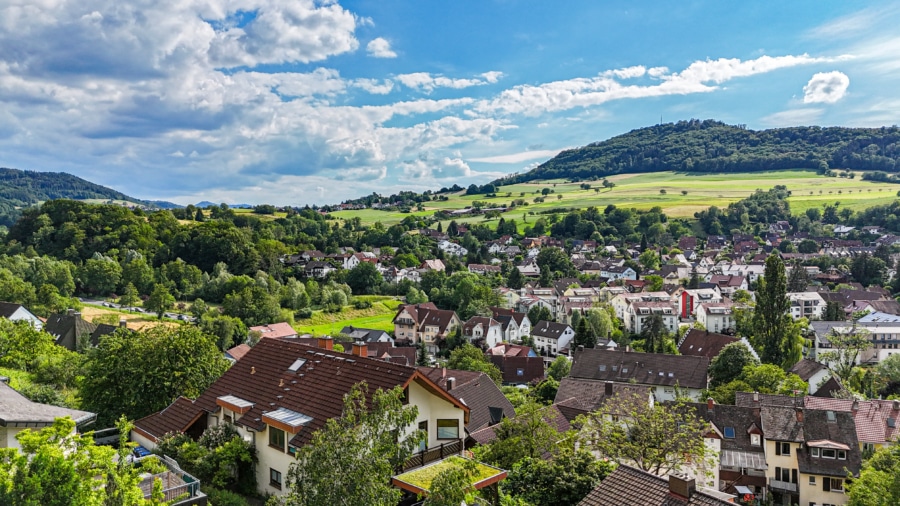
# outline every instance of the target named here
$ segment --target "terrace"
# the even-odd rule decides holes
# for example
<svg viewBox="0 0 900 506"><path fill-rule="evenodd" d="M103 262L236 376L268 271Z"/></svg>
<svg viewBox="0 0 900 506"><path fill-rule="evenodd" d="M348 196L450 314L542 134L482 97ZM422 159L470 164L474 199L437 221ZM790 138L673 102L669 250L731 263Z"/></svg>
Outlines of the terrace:
<svg viewBox="0 0 900 506"><path fill-rule="evenodd" d="M155 461L162 465L164 471L153 473L142 473L142 480L139 485L146 500L151 498L156 480L160 480L162 487L163 501L173 506L191 506L196 505L203 506L207 505L207 498L200 490L200 482L196 478L182 470L176 461L166 456L158 457L154 455L150 455L135 460L138 465Z"/></svg>
<svg viewBox="0 0 900 506"><path fill-rule="evenodd" d="M407 471L392 478L393 485L407 492L407 500L401 503L406 504L421 504L418 500L429 494L434 479L443 472L455 466L469 468L469 478L471 487L476 490L490 488L489 500L490 504L499 504L498 483L507 477L507 472L501 469L463 457L453 456L447 458L410 471Z"/></svg>

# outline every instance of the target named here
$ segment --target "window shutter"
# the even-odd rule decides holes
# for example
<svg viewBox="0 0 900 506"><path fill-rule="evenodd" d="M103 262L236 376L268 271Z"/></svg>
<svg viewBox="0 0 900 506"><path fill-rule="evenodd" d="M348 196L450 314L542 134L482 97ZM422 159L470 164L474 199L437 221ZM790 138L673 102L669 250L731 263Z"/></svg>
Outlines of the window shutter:
<svg viewBox="0 0 900 506"><path fill-rule="evenodd" d="M827 492L830 492L831 488L830 487L830 478L826 477L823 477L823 490Z"/></svg>

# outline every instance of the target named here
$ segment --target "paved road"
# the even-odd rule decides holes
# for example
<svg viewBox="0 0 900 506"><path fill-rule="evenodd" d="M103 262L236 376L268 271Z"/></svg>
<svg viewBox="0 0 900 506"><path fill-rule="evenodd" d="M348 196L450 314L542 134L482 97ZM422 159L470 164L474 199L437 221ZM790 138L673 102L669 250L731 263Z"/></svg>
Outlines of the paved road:
<svg viewBox="0 0 900 506"><path fill-rule="evenodd" d="M93 299L87 298L78 298L82 303L102 306L116 309L155 315L155 314L143 308L137 307L126 307L117 303ZM194 323L196 319L191 315L172 312L167 312L163 315L168 318L190 322Z"/></svg>

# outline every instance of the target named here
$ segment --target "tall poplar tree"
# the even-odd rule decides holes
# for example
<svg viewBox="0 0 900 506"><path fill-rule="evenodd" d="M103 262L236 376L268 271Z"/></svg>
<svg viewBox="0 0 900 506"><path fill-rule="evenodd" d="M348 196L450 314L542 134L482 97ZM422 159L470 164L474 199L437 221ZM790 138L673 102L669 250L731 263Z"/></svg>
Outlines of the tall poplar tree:
<svg viewBox="0 0 900 506"><path fill-rule="evenodd" d="M764 276L757 281L756 304L752 320L753 342L758 351L762 362L781 366L786 369L794 365L800 357L801 339L789 312L790 302L787 296L787 283L784 264L779 256L773 254L766 259Z"/></svg>

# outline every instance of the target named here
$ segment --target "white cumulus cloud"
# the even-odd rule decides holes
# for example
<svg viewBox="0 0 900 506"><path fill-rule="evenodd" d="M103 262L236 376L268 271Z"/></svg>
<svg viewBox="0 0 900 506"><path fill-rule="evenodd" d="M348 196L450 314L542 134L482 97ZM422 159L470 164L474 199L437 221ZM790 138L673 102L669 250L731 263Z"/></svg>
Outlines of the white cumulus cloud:
<svg viewBox="0 0 900 506"><path fill-rule="evenodd" d="M849 77L844 73L837 71L817 73L815 73L803 89L804 93L803 103L835 103L845 96L850 83Z"/></svg>
<svg viewBox="0 0 900 506"><path fill-rule="evenodd" d="M377 58L397 58L397 53L392 50L390 42L384 38L378 37L369 42L366 47L367 53L371 56Z"/></svg>

